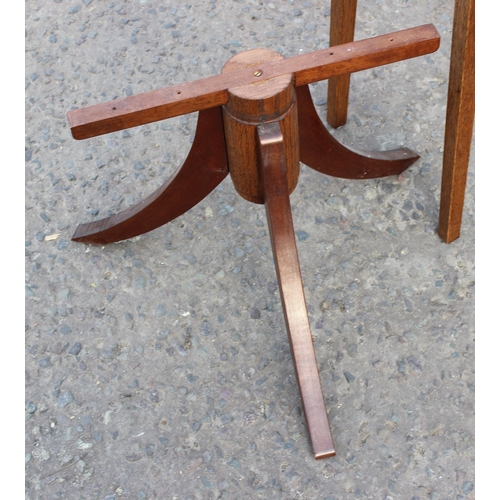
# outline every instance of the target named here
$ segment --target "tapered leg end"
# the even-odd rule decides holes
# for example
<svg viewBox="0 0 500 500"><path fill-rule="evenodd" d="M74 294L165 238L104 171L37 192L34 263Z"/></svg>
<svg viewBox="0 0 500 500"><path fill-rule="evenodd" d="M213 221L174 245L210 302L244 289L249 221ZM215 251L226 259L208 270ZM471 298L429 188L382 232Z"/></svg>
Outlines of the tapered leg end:
<svg viewBox="0 0 500 500"><path fill-rule="evenodd" d="M92 244L105 244L117 241L119 240L107 237L104 231L103 222L105 219L89 223L86 223L78 225L71 239L73 241L81 243Z"/></svg>
<svg viewBox="0 0 500 500"><path fill-rule="evenodd" d="M336 455L336 453L334 449L332 448L333 449L326 450L319 452L315 452L314 455L316 460L318 460L332 457Z"/></svg>

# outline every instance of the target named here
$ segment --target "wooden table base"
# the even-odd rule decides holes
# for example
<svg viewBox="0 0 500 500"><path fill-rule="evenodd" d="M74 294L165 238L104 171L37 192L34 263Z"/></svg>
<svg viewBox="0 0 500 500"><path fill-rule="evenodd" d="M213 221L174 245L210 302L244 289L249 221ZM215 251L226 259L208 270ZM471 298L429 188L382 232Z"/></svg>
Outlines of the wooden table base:
<svg viewBox="0 0 500 500"><path fill-rule="evenodd" d="M158 190L135 206L108 218L78 226L72 240L92 244L111 243L139 235L165 224L190 209L211 192L229 173L239 194L248 200L265 206L287 330L305 417L314 455L318 459L333 456L335 452L322 390L308 318L297 251L289 196L297 186L300 162L324 174L350 179L366 179L399 174L420 157L406 148L386 152L360 153L344 147L331 136L316 113L308 87L311 82L433 52L439 47L439 36L432 25L420 27L287 59L275 52L265 49L255 49L236 55L227 62L220 76L69 112L68 116L74 137L85 138L194 111L200 111L196 134L190 153L181 168Z"/></svg>

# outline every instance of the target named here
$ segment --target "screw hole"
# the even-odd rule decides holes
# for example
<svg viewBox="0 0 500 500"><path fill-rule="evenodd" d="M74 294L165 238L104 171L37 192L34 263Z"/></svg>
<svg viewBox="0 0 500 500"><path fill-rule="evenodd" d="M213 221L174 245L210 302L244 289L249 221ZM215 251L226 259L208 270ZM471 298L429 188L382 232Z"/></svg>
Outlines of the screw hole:
<svg viewBox="0 0 500 500"><path fill-rule="evenodd" d="M179 91L178 90L177 95L180 95L181 93L181 91Z"/></svg>
<svg viewBox="0 0 500 500"><path fill-rule="evenodd" d="M116 107L112 107L112 110L116 110L117 108Z"/></svg>

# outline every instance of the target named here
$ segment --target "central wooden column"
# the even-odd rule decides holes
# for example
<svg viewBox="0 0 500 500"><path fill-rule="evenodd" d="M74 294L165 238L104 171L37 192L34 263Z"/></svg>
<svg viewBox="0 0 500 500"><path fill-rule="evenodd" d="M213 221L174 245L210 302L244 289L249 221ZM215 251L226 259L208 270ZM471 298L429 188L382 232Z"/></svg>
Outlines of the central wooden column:
<svg viewBox="0 0 500 500"><path fill-rule="evenodd" d="M230 174L238 193L249 201L261 204L265 203L263 185L259 167L259 158L255 127L264 123L279 122L284 139L284 143L289 194L296 188L299 174L299 138L297 108L293 74L286 74L268 79L260 67L263 63L285 59L281 54L268 49L254 49L239 54L230 59L223 68L222 73L231 73L246 68L254 68L253 74L255 79L252 83L228 89L228 102L223 108L223 116Z"/></svg>

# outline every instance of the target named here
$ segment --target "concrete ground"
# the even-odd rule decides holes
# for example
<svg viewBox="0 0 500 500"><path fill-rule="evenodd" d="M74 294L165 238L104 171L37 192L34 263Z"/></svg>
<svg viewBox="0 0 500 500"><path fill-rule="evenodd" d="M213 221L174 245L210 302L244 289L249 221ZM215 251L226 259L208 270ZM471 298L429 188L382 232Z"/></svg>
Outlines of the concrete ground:
<svg viewBox="0 0 500 500"><path fill-rule="evenodd" d="M122 210L154 191L183 162L194 136L195 114L82 141L72 139L65 114L68 110L216 74L234 53L265 46L289 56L328 47L329 7L328 0L213 0L188 3L145 0L26 0L26 498L30 500L207 499L365 499L474 499L474 154L472 150L461 238L448 246L437 235L443 141L453 9L451 0L365 0L358 2L356 40L432 22L443 37L440 50L434 54L353 75L348 123L332 133L346 146L367 150L411 147L422 157L399 177L353 182L327 177L303 166L297 189L291 198L307 303L328 413L338 456L315 462L304 422L285 329L264 209L238 197L229 177L194 209L167 225L132 240L101 247L70 242L75 226ZM311 86L319 115L325 120L326 83Z"/></svg>

